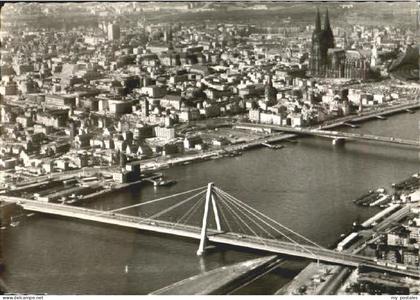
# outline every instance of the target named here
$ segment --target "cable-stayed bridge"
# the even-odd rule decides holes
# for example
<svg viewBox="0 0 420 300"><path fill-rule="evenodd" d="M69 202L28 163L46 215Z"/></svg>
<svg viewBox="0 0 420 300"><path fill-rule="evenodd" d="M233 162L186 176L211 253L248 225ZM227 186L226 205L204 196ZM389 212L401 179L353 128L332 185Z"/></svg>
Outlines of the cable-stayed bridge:
<svg viewBox="0 0 420 300"><path fill-rule="evenodd" d="M285 226L240 200L217 187L212 182L207 185L180 193L105 211L69 205L44 202L9 196L0 196L0 201L15 202L26 210L87 220L150 231L199 240L198 255L202 255L209 243L232 245L234 246L305 258L353 267L365 266L377 270L395 273L413 277L420 278L420 272L418 268L405 266L401 268L386 266L379 263L373 258L327 249Z"/></svg>

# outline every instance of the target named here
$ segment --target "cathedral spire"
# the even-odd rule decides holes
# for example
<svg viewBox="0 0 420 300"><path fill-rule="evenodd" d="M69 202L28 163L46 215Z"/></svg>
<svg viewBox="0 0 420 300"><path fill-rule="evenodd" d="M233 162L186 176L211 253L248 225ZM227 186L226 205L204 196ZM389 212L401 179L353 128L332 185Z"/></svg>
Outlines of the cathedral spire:
<svg viewBox="0 0 420 300"><path fill-rule="evenodd" d="M334 42L334 36L331 28L329 16L328 9L326 9L325 19L324 26L323 30L325 38L325 41L327 48L334 48L335 43Z"/></svg>
<svg viewBox="0 0 420 300"><path fill-rule="evenodd" d="M324 25L324 30L327 31L332 31L331 29L329 17L328 8L326 10Z"/></svg>
<svg viewBox="0 0 420 300"><path fill-rule="evenodd" d="M316 20L315 25L315 32L320 32L321 30L321 20L320 15L319 8L317 8Z"/></svg>

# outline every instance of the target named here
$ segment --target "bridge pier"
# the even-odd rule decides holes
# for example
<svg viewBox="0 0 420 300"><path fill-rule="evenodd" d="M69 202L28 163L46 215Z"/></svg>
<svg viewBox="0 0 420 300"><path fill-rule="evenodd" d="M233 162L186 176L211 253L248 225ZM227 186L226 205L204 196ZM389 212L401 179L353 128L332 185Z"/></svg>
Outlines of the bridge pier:
<svg viewBox="0 0 420 300"><path fill-rule="evenodd" d="M411 140L394 137L379 136L370 134L344 132L332 131L326 129L332 128L344 123L337 123L330 126L319 127L318 129L314 128L307 128L303 127L297 128L286 126L263 124L240 123L236 126L238 127L242 126L258 128L270 128L274 130L279 131L286 133L301 135L308 135L324 137L329 138L345 138L351 140L369 141L377 143L387 143L401 145L412 146L416 148L420 148L420 142L417 140ZM361 121L361 118L357 118L352 122ZM375 116L369 116L369 118L373 118ZM382 116L380 118L384 119L386 117Z"/></svg>
<svg viewBox="0 0 420 300"><path fill-rule="evenodd" d="M218 231L221 231L221 225L216 201L213 192L213 183L209 183L207 189L205 204L200 237L200 242L199 247L197 251L197 255L200 256L204 254L208 241L207 233L208 217L210 208L210 201L212 206L213 212L215 219L216 227Z"/></svg>
<svg viewBox="0 0 420 300"><path fill-rule="evenodd" d="M332 145L337 146L344 145L345 143L345 138L334 138L332 141Z"/></svg>
<svg viewBox="0 0 420 300"><path fill-rule="evenodd" d="M221 225L219 216L218 211L217 204L214 196L212 192L211 197L211 199L213 211L215 219L216 227L216 228L219 232L223 231L221 229Z"/></svg>

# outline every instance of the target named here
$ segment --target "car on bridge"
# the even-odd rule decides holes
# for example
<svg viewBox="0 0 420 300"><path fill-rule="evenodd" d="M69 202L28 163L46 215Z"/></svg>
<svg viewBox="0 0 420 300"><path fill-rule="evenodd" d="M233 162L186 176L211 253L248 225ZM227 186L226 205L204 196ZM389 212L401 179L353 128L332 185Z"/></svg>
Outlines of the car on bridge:
<svg viewBox="0 0 420 300"><path fill-rule="evenodd" d="M242 235L237 233L230 233L233 235L237 238L239 239L243 239L246 237Z"/></svg>

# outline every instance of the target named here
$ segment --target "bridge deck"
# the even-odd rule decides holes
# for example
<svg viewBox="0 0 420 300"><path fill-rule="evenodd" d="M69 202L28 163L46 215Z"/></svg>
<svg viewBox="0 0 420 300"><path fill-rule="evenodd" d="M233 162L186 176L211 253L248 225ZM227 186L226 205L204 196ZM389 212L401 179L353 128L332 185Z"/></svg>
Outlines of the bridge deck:
<svg viewBox="0 0 420 300"><path fill-rule="evenodd" d="M208 238L211 242L224 244L288 255L317 260L338 264L354 267L362 265L383 271L387 271L420 278L420 273L418 269L409 269L405 270L379 265L372 259L374 258L339 252L332 250L306 245L302 246L289 242L271 239L266 239L254 236L244 235L228 232L220 232L210 229L208 231ZM15 197L5 196L0 196L0 201L14 202L21 206L27 210L57 215L104 223L167 234L191 238L199 240L201 229L197 227L183 224L178 224L165 221L115 213L109 213L102 211L60 204L47 203Z"/></svg>
<svg viewBox="0 0 420 300"><path fill-rule="evenodd" d="M370 134L356 133L342 132L326 130L314 128L296 128L277 125L263 124L243 123L239 123L238 126L248 127L267 128L284 132L293 133L303 135L308 135L325 137L330 138L341 138L355 140L360 140L376 142L396 144L410 146L417 148L420 148L420 141L416 140L411 140L393 137L379 136Z"/></svg>

